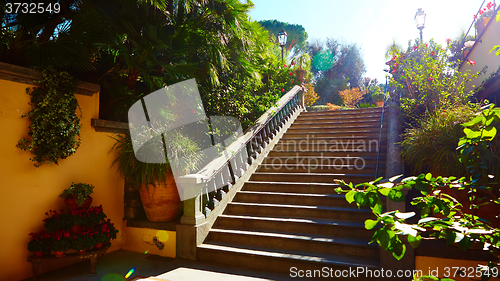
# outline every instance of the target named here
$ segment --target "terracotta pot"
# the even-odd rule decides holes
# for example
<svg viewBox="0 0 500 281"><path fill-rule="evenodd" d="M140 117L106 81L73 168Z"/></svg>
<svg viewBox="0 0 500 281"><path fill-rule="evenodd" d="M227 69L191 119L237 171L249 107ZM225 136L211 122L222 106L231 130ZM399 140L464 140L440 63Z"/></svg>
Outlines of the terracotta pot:
<svg viewBox="0 0 500 281"><path fill-rule="evenodd" d="M89 195L82 205L78 206L78 205L74 197L70 195L71 196L66 197L65 199L65 203L68 208L70 211L77 210L77 209L80 210L88 209L90 206L93 200Z"/></svg>
<svg viewBox="0 0 500 281"><path fill-rule="evenodd" d="M34 254L36 257L40 257L44 255L43 251L35 251Z"/></svg>
<svg viewBox="0 0 500 281"><path fill-rule="evenodd" d="M78 253L79 254L81 255L86 254L87 250L88 249L83 249L85 250L79 250Z"/></svg>
<svg viewBox="0 0 500 281"><path fill-rule="evenodd" d="M169 221L174 220L180 217L182 209L182 205L172 173L168 173L165 182L157 182L154 184L149 184L141 186L140 191L141 200L148 220L156 222L163 221Z"/></svg>
<svg viewBox="0 0 500 281"><path fill-rule="evenodd" d="M469 52L469 50L464 50L464 60L466 58Z"/></svg>
<svg viewBox="0 0 500 281"><path fill-rule="evenodd" d="M383 107L384 106L384 102L382 101L377 101L375 102L378 108L379 107Z"/></svg>
<svg viewBox="0 0 500 281"><path fill-rule="evenodd" d="M299 82L302 82L300 83L304 82L305 78L305 75L306 71L304 70L298 69L300 70L296 70L296 76Z"/></svg>
<svg viewBox="0 0 500 281"><path fill-rule="evenodd" d="M103 243L101 242L96 244L95 244L94 248L97 249L101 249L103 247Z"/></svg>
<svg viewBox="0 0 500 281"><path fill-rule="evenodd" d="M478 19L476 23L476 30L478 35L481 35L485 29L485 27L488 23L490 18L484 17L479 19Z"/></svg>
<svg viewBox="0 0 500 281"><path fill-rule="evenodd" d="M65 251L55 251L55 256L57 257L61 257L65 255Z"/></svg>
<svg viewBox="0 0 500 281"><path fill-rule="evenodd" d="M80 225L76 225L72 227L71 228L71 233L75 234L79 233L81 227Z"/></svg>

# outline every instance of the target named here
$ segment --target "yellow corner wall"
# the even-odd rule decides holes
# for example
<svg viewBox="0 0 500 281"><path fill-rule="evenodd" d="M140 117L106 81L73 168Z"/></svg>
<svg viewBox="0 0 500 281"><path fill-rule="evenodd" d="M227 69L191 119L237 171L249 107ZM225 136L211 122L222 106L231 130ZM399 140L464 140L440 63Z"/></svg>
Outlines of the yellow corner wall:
<svg viewBox="0 0 500 281"><path fill-rule="evenodd" d="M128 227L124 227L122 239L123 240L122 249L125 250L156 255L167 257L175 257L176 251L176 232L172 231L159 230L143 228ZM155 245L151 242L153 237L158 237L158 240L164 244L164 248L161 250Z"/></svg>
<svg viewBox="0 0 500 281"><path fill-rule="evenodd" d="M497 35L500 34L500 22L497 22L495 18L491 18L488 26L484 33L480 38L480 42L475 45L466 59L475 61L475 65L471 65L465 62L461 67L459 71L463 72L469 69L474 73L481 71L487 65L486 73L475 78L471 82L467 84L467 89L472 89L474 87L479 87L485 79L490 78L488 77L500 67L500 56L496 56L495 52L490 52L495 45L500 45L500 37Z"/></svg>
<svg viewBox="0 0 500 281"><path fill-rule="evenodd" d="M473 276L476 274L475 268L480 264L483 265L487 265L487 262L479 261L463 260L442 258L419 256L415 256L415 270L422 270L424 275L432 275L436 277L443 278L450 278L459 281L481 280L481 278ZM460 276L461 273L456 271L453 267L465 268L466 272L462 274L463 277ZM491 278L490 281L499 280L500 278Z"/></svg>
<svg viewBox="0 0 500 281"><path fill-rule="evenodd" d="M2 225L0 233L0 281L21 280L32 276L31 264L27 262L29 233L43 230L43 220L47 211L65 209L64 201L57 196L73 182L84 182L95 186L92 205L103 205L104 211L119 230L117 239L112 241L112 246L109 251L114 251L121 248L123 238L124 182L115 169L110 167L114 155L108 153L113 143L112 134L95 132L91 125L91 118L98 118L99 97L97 93L92 96L76 95L82 112L81 146L74 155L60 161L59 165L51 164L36 168L29 159L31 154L15 147L19 140L27 136L29 123L26 118L20 116L29 111L30 97L24 92L29 85L4 80L0 80L0 178L1 198L0 209ZM40 274L69 264L68 261L59 260L41 263Z"/></svg>

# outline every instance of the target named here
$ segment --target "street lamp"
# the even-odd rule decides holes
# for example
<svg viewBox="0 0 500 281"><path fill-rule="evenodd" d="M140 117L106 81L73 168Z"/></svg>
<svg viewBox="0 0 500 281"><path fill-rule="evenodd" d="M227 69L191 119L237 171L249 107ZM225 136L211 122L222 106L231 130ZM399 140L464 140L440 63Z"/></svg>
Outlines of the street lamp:
<svg viewBox="0 0 500 281"><path fill-rule="evenodd" d="M423 30L425 26L426 13L420 7L416 13L414 18L417 29L421 30L420 31L420 40L423 41L422 29Z"/></svg>
<svg viewBox="0 0 500 281"><path fill-rule="evenodd" d="M282 62L284 58L284 48L286 44L287 38L287 34L283 28L278 34L278 42L281 48L282 54Z"/></svg>

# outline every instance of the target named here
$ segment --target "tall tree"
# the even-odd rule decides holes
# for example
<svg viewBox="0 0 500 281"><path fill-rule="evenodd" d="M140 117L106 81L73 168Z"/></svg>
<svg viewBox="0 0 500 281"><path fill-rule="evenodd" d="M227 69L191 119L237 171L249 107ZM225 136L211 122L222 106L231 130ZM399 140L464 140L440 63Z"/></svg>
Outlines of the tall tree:
<svg viewBox="0 0 500 281"><path fill-rule="evenodd" d="M301 51L307 51L307 43L308 35L303 26L298 24L291 24L275 20L264 20L258 22L263 27L268 30L272 41L276 41L279 32L283 29L287 32L288 39L285 48L288 50L293 50L295 54Z"/></svg>
<svg viewBox="0 0 500 281"><path fill-rule="evenodd" d="M316 91L320 97L320 103L324 104L328 102L341 105L342 101L338 93L340 91L360 86L362 82L362 75L366 72L364 62L359 47L355 44L348 44L342 43L337 40L328 37L325 41L317 41L313 42L309 45L308 52L312 58L312 65L311 70L315 76L316 86Z"/></svg>

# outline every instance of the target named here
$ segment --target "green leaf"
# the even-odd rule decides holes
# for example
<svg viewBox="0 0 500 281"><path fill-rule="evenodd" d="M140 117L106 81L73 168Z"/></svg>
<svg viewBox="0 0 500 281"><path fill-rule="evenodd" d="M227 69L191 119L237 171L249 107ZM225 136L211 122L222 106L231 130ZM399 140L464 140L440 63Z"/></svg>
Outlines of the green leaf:
<svg viewBox="0 0 500 281"><path fill-rule="evenodd" d="M497 130L494 126L492 126L488 129L487 127L483 132L483 137L487 137L494 138L496 136Z"/></svg>
<svg viewBox="0 0 500 281"><path fill-rule="evenodd" d="M476 116L475 118L468 122L462 124L462 126L467 127L473 126L474 125L482 121L483 116L479 115L480 116Z"/></svg>
<svg viewBox="0 0 500 281"><path fill-rule="evenodd" d="M429 181L432 179L432 174L431 173L427 173L425 176L425 179Z"/></svg>
<svg viewBox="0 0 500 281"><path fill-rule="evenodd" d="M383 188L378 190L380 193L381 194L384 196L387 196L388 194L392 189L390 188Z"/></svg>
<svg viewBox="0 0 500 281"><path fill-rule="evenodd" d="M395 245L393 255L397 260L401 260L403 257L406 251L406 246L400 242L399 243Z"/></svg>
<svg viewBox="0 0 500 281"><path fill-rule="evenodd" d="M392 189L388 194L389 199L396 202L403 202L405 201L405 197L402 191L398 190L396 190Z"/></svg>
<svg viewBox="0 0 500 281"><path fill-rule="evenodd" d="M481 132L479 131L474 131L470 129L466 128L463 129L465 130L463 130L467 137L468 138L470 139L479 137L481 136Z"/></svg>
<svg viewBox="0 0 500 281"><path fill-rule="evenodd" d="M464 237L458 244L460 249L465 251L472 246L472 242L466 237Z"/></svg>
<svg viewBox="0 0 500 281"><path fill-rule="evenodd" d="M354 196L354 200L358 205L359 206L366 206L369 202L367 196L364 192L357 192Z"/></svg>
<svg viewBox="0 0 500 281"><path fill-rule="evenodd" d="M411 247L413 248L417 248L419 245L421 241L422 237L419 235L415 237L416 236L408 235L408 241Z"/></svg>
<svg viewBox="0 0 500 281"><path fill-rule="evenodd" d="M348 192L345 196L346 201L350 204L353 202L354 202L354 196L356 193L356 191L352 190Z"/></svg>
<svg viewBox="0 0 500 281"><path fill-rule="evenodd" d="M381 200L379 198L378 201L375 205L376 206L371 207L371 208L373 212L374 213L380 215L382 213L383 209L383 204Z"/></svg>
<svg viewBox="0 0 500 281"><path fill-rule="evenodd" d="M386 249L389 247L390 243L390 238L388 232L387 234L387 230L382 228L377 231L378 233L378 242L381 244L379 245L385 249Z"/></svg>
<svg viewBox="0 0 500 281"><path fill-rule="evenodd" d="M378 221L376 220L367 219L365 222L365 228L368 230L370 230L374 228L378 223Z"/></svg>
<svg viewBox="0 0 500 281"><path fill-rule="evenodd" d="M455 242L456 238L456 232L455 232L451 230L447 230L443 231L445 232L446 241L448 245L453 244Z"/></svg>

